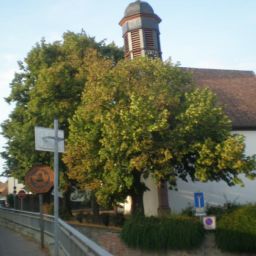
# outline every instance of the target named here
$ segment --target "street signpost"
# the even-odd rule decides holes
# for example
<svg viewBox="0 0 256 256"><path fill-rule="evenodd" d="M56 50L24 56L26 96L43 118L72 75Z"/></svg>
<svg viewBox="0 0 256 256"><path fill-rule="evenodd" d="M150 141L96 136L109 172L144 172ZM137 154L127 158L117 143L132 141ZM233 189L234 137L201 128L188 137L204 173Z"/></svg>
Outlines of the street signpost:
<svg viewBox="0 0 256 256"><path fill-rule="evenodd" d="M207 215L205 214L205 210L204 193L202 192L195 192L194 195L194 205L196 212L195 210L195 215L198 216L203 216Z"/></svg>
<svg viewBox="0 0 256 256"><path fill-rule="evenodd" d="M58 223L59 213L58 190L58 178L59 174L58 173L59 165L58 154L59 152L63 153L64 151L64 131L58 129L58 120L54 118L54 129L47 128L41 127L35 127L35 146L36 150L54 152L54 217L55 223L54 221L55 226L54 231L54 241L55 239L54 254L56 256L58 256Z"/></svg>
<svg viewBox="0 0 256 256"><path fill-rule="evenodd" d="M203 192L195 192L194 195L194 202L195 208L204 208L204 196Z"/></svg>
<svg viewBox="0 0 256 256"><path fill-rule="evenodd" d="M43 211L43 207L42 209L43 201L43 193L46 193L52 188L53 184L53 180L54 176L53 172L49 166L43 165L34 165L28 172L25 177L25 183L33 193L39 194L39 199L40 217L40 221L41 241L41 247L44 248L44 230Z"/></svg>
<svg viewBox="0 0 256 256"><path fill-rule="evenodd" d="M203 221L204 229L209 230L215 230L216 228L216 217L214 216L205 216L207 217L203 217Z"/></svg>
<svg viewBox="0 0 256 256"><path fill-rule="evenodd" d="M55 143L54 145L55 139L55 130L50 128L46 128L37 126L35 128L35 149L39 151L55 152ZM62 130L58 130L57 136L58 142L58 152L63 153L64 151L64 131Z"/></svg>
<svg viewBox="0 0 256 256"><path fill-rule="evenodd" d="M23 210L23 200L26 196L26 192L24 190L20 190L17 195L18 197L21 201L21 210Z"/></svg>
<svg viewBox="0 0 256 256"><path fill-rule="evenodd" d="M24 199L26 196L26 192L24 190L20 190L17 195L18 195L19 199Z"/></svg>
<svg viewBox="0 0 256 256"><path fill-rule="evenodd" d="M25 177L25 183L30 189L33 193L40 194L49 192L53 185L54 175L52 170L49 166L45 165L35 165L29 170Z"/></svg>

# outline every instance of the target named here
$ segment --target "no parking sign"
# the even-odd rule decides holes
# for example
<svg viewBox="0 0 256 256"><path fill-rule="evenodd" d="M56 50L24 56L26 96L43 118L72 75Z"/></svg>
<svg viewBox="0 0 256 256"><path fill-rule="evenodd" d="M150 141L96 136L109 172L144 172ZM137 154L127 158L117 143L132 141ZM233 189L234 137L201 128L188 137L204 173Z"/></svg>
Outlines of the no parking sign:
<svg viewBox="0 0 256 256"><path fill-rule="evenodd" d="M204 218L203 216L203 221L204 229L209 230L215 230L216 228L216 217L214 216L205 216Z"/></svg>

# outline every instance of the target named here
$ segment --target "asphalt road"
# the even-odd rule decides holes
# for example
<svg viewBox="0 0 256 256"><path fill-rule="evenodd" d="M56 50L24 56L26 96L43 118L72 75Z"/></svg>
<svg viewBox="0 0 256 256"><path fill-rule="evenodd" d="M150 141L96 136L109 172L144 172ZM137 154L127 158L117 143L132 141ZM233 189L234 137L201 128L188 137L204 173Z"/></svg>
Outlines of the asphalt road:
<svg viewBox="0 0 256 256"><path fill-rule="evenodd" d="M17 233L4 227L0 226L0 256L47 256L49 255L45 252L47 251L42 251L39 244Z"/></svg>

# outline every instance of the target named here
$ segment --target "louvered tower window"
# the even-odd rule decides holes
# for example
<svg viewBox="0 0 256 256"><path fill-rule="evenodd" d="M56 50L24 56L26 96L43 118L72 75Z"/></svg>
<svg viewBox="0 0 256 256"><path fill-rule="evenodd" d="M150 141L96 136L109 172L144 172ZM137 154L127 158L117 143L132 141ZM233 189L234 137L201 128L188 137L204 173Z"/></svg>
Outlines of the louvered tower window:
<svg viewBox="0 0 256 256"><path fill-rule="evenodd" d="M133 57L136 57L141 56L141 44L139 30L133 30L132 32L131 30L131 35L132 47Z"/></svg>
<svg viewBox="0 0 256 256"><path fill-rule="evenodd" d="M125 56L126 58L130 58L129 42L128 39L128 32L124 37L124 44Z"/></svg>
<svg viewBox="0 0 256 256"><path fill-rule="evenodd" d="M155 45L154 41L154 37L153 30L149 29L144 29L145 45L146 43L145 48L148 49L152 49L152 50L156 48Z"/></svg>

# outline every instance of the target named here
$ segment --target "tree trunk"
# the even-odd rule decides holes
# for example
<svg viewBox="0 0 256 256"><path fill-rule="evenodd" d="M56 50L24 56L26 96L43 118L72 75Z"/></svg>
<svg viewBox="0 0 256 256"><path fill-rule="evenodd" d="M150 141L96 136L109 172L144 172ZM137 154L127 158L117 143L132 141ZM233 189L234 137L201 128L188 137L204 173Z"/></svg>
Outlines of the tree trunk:
<svg viewBox="0 0 256 256"><path fill-rule="evenodd" d="M68 184L67 189L63 194L63 196L61 208L61 217L65 219L70 219L68 218L72 217L72 209L71 205L70 196L72 192L72 188L70 184L69 186Z"/></svg>
<svg viewBox="0 0 256 256"><path fill-rule="evenodd" d="M132 199L131 212L132 215L140 214L144 215L144 211L143 196L144 192L148 189L147 188L144 183L141 182L141 173L137 171L133 171L133 175L134 179L133 188L131 191L130 195Z"/></svg>
<svg viewBox="0 0 256 256"><path fill-rule="evenodd" d="M167 182L163 180L162 179L159 183L158 188L158 198L159 202L158 209L158 214L159 216L163 216L169 214L171 210L170 209L168 199L168 191Z"/></svg>
<svg viewBox="0 0 256 256"><path fill-rule="evenodd" d="M99 204L97 202L96 197L93 191L91 194L91 204L92 212L94 216L98 216L99 214Z"/></svg>
<svg viewBox="0 0 256 256"><path fill-rule="evenodd" d="M143 198L143 194L144 192L143 191L140 193L135 194L135 193L131 195L132 201L131 209L131 213L133 216L137 214L144 215L144 211Z"/></svg>

